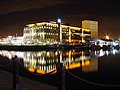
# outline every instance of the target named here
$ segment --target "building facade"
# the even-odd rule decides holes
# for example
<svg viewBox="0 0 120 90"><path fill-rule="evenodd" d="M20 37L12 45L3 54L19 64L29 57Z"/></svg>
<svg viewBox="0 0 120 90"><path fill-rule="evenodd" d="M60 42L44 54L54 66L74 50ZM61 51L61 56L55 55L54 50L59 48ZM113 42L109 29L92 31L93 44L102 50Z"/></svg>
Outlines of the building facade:
<svg viewBox="0 0 120 90"><path fill-rule="evenodd" d="M89 29L91 32L91 38L98 38L98 21L87 20L83 20L82 23L82 28Z"/></svg>
<svg viewBox="0 0 120 90"><path fill-rule="evenodd" d="M35 43L35 42L39 43L43 42L50 43L73 43L88 42L86 41L90 40L91 34L90 35L90 31L89 29L85 29L77 27L76 27L65 25L60 24L60 27L58 23L54 22L40 22L42 23L29 24L25 26L27 27L25 27L23 32L23 36L26 41L26 43Z"/></svg>

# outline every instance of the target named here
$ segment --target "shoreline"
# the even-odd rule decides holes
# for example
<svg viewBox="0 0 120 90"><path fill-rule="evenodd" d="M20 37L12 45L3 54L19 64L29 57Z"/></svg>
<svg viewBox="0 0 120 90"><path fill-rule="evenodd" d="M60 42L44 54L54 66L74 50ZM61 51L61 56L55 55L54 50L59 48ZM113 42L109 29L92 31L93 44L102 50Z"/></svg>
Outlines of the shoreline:
<svg viewBox="0 0 120 90"><path fill-rule="evenodd" d="M9 50L22 51L38 51L45 50L52 49L52 47L44 46L35 46L37 45L33 46L21 45L22 46L13 45L9 46L11 45L0 45L0 50ZM55 49L55 48L54 47L54 49Z"/></svg>
<svg viewBox="0 0 120 90"><path fill-rule="evenodd" d="M106 46L104 47L96 46L82 45L40 45L42 46L38 45L19 45L21 46L15 45L0 45L0 50L7 50L22 51L40 51L47 50L45 51L50 50L70 50L74 49L87 50L99 50L103 49L104 50L109 50L113 48L111 48ZM119 49L120 47L116 47L113 49Z"/></svg>
<svg viewBox="0 0 120 90"><path fill-rule="evenodd" d="M0 45L0 50L8 50L21 51L37 51L50 50L67 50L76 49L87 50L92 49L87 45L83 45L85 46L81 45L45 45L41 46L37 45L28 45L30 46L26 45L22 45L20 46L14 45Z"/></svg>
<svg viewBox="0 0 120 90"><path fill-rule="evenodd" d="M77 49L86 49L84 50L89 49L91 48L87 45L83 45L85 46L81 45L42 45L44 46L36 45L28 45L30 46L26 45L19 45L21 46L13 45L0 45L0 50L9 50L22 51L36 51L49 50L64 50Z"/></svg>

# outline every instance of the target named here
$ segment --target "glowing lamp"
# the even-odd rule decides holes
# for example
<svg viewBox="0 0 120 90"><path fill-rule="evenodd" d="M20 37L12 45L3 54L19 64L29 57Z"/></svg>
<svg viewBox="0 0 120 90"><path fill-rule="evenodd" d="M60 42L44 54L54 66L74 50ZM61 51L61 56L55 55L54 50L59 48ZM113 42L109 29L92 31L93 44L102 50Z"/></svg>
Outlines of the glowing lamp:
<svg viewBox="0 0 120 90"><path fill-rule="evenodd" d="M61 19L57 19L57 22L60 23L61 23Z"/></svg>
<svg viewBox="0 0 120 90"><path fill-rule="evenodd" d="M110 39L110 37L106 35L106 39Z"/></svg>

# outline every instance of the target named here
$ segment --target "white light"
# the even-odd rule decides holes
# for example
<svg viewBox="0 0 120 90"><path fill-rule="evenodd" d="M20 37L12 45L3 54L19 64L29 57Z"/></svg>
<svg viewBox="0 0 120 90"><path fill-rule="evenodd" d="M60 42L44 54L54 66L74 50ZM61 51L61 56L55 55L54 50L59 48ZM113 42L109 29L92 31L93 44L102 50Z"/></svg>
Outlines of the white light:
<svg viewBox="0 0 120 90"><path fill-rule="evenodd" d="M58 19L57 22L60 23L61 23L61 19Z"/></svg>

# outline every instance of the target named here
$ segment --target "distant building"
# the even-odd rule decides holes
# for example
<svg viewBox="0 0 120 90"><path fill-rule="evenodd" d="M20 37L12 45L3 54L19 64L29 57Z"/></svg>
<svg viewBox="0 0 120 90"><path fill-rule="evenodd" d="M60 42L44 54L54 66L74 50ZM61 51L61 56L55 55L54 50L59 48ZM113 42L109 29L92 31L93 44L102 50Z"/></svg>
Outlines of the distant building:
<svg viewBox="0 0 120 90"><path fill-rule="evenodd" d="M14 36L7 36L6 38L2 38L0 41L0 44L7 45L23 45L24 43L24 41L23 36L16 36L18 37Z"/></svg>
<svg viewBox="0 0 120 90"><path fill-rule="evenodd" d="M55 22L43 22L39 23L25 25L27 26L24 28L23 36L26 41L26 43L35 43L35 42L39 43L43 42L54 43L59 43L61 41L63 43L74 43L87 42L87 40L90 40L91 34L90 35L90 30L88 29L84 29L77 27L70 26L66 25L60 24L60 26L59 28L59 24L58 24Z"/></svg>
<svg viewBox="0 0 120 90"><path fill-rule="evenodd" d="M82 23L82 28L89 29L91 32L91 38L98 38L98 21L87 20L83 20Z"/></svg>
<svg viewBox="0 0 120 90"><path fill-rule="evenodd" d="M93 40L92 38L90 42L92 46L93 44L96 45L100 45L101 47L105 46L109 46L114 47L119 46L120 42L117 40L113 39L109 39L97 38L94 38Z"/></svg>

